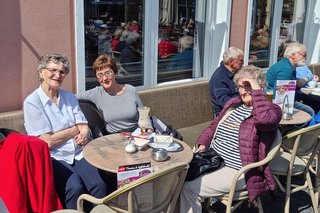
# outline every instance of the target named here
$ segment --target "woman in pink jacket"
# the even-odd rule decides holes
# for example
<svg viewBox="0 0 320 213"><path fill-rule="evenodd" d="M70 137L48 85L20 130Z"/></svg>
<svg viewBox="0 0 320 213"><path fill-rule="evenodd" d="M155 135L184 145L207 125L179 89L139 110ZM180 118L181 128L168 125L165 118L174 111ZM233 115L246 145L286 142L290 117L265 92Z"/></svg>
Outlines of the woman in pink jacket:
<svg viewBox="0 0 320 213"><path fill-rule="evenodd" d="M212 147L224 160L225 166L216 171L201 176L191 181L186 181L182 190L180 200L180 212L202 212L201 201L205 198L219 196L229 192L233 177L240 168L246 165L264 159L275 137L282 114L280 107L270 102L264 97L265 77L262 69L251 65L242 68L234 77L234 81L241 96L235 97L228 101L221 112L201 134L196 143L194 151L199 152ZM251 171L239 179L237 186L238 189L247 187L249 194L249 200L253 200L262 193L269 190L274 190L276 185L269 168L265 167Z"/></svg>

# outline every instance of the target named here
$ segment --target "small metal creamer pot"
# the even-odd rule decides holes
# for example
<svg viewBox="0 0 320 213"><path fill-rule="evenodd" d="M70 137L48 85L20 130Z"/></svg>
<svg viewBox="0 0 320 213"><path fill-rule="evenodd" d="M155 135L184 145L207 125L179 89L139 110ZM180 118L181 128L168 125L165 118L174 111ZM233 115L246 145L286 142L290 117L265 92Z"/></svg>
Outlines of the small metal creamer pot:
<svg viewBox="0 0 320 213"><path fill-rule="evenodd" d="M168 153L166 149L160 148L154 148L152 151L151 156L152 154L152 159L156 161L164 161L168 159Z"/></svg>

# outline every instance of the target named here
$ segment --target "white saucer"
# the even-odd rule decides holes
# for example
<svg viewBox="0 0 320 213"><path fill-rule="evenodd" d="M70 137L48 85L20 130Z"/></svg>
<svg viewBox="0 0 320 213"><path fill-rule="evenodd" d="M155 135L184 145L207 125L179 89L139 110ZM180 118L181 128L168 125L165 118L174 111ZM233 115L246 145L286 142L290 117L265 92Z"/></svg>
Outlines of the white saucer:
<svg viewBox="0 0 320 213"><path fill-rule="evenodd" d="M175 142L169 143L171 144L167 143L163 143L159 142L159 143L154 142L151 140L148 144L149 147L154 148L161 148L165 149L169 152L176 152L181 151L183 150L183 146L179 143Z"/></svg>

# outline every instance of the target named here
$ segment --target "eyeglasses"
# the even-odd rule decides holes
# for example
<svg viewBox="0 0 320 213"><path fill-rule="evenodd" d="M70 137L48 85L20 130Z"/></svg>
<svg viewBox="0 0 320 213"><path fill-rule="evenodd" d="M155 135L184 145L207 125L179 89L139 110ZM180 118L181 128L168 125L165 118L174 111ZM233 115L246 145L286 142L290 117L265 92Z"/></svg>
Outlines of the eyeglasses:
<svg viewBox="0 0 320 213"><path fill-rule="evenodd" d="M247 91L251 90L251 86L249 85L237 85L236 87L236 91L238 91L239 93L240 89L245 89L243 90Z"/></svg>
<svg viewBox="0 0 320 213"><path fill-rule="evenodd" d="M307 58L307 53L298 52L298 54L302 56L303 58Z"/></svg>
<svg viewBox="0 0 320 213"><path fill-rule="evenodd" d="M112 77L114 73L113 71L108 71L104 73L98 73L96 74L97 78L102 79L104 76L108 78L108 77Z"/></svg>
<svg viewBox="0 0 320 213"><path fill-rule="evenodd" d="M42 68L48 70L52 75L56 75L58 72L61 76L65 76L66 74L67 73L63 70L61 70L54 68Z"/></svg>

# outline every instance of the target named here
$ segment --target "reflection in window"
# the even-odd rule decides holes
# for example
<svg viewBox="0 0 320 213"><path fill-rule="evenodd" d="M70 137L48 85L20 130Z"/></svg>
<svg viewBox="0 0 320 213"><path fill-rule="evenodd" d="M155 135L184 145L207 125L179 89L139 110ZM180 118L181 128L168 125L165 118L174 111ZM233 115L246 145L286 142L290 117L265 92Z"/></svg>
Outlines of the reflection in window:
<svg viewBox="0 0 320 213"><path fill-rule="evenodd" d="M194 66L193 62L195 53L197 49L194 44L196 34L201 33L196 30L196 21L195 17L197 0L161 0L159 3L159 25L158 56L158 83L172 80L176 80L192 78L193 74Z"/></svg>
<svg viewBox="0 0 320 213"><path fill-rule="evenodd" d="M253 64L260 67L269 67L270 40L271 18L272 8L271 6L273 1L271 0L253 0L253 10L251 24L250 50L249 64Z"/></svg>
<svg viewBox="0 0 320 213"><path fill-rule="evenodd" d="M142 70L143 66L143 49L142 45L143 23L142 15L143 7L143 0L132 0L128 1L124 0L119 0L115 1L111 0L96 0L94 1L85 1L84 11L85 33L86 81L86 89L91 88L98 84L91 70L92 62L101 54L110 54L117 62L119 75L117 79L119 83L128 83L136 86L143 84L142 80L143 80Z"/></svg>
<svg viewBox="0 0 320 213"><path fill-rule="evenodd" d="M249 63L264 68L269 66L269 54L276 55L278 60L282 58L285 47L289 42L296 41L303 43L303 39L305 24L306 10L308 1L300 0L283 0L282 4L274 0L253 0L252 11L250 45L250 49ZM272 26L272 21L271 17L280 17L273 20L280 25L279 35L275 32L271 32ZM270 53L270 47L271 37L277 41L277 48L273 47L279 51L275 53ZM281 14L274 14L274 8L281 6ZM274 38L275 36L280 37Z"/></svg>
<svg viewBox="0 0 320 213"><path fill-rule="evenodd" d="M283 56L284 50L287 44L292 41L298 41L303 44L303 38L305 21L305 17L306 9L307 5L304 3L308 1L302 1L284 0L283 3L281 19L281 23L279 40L278 47L278 59L281 59Z"/></svg>
<svg viewBox="0 0 320 213"><path fill-rule="evenodd" d="M98 55L103 54L109 54L117 61L119 73L116 80L120 83L127 83L136 86L140 86L144 85L144 54L144 40L145 34L144 23L144 18L145 14L150 14L150 11L145 11L145 1L141 0L96 0L92 1L84 1L85 44L86 68L86 89L91 88L98 84L92 73L91 68L93 62ZM155 26L159 26L158 43L156 41L145 48L153 47L158 44L159 53L157 58L146 56L148 60L145 64L149 70L155 68L154 63L148 62L151 60L158 60L157 83L191 78L202 77L203 70L201 69L203 56L204 28L204 21L196 21L196 17L200 18L204 20L205 14L205 7L206 1L200 0L158 0L159 17L156 23L152 23L151 31ZM194 62L197 56L202 61L197 64L198 69L196 71ZM200 4L202 9L197 8Z"/></svg>

